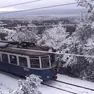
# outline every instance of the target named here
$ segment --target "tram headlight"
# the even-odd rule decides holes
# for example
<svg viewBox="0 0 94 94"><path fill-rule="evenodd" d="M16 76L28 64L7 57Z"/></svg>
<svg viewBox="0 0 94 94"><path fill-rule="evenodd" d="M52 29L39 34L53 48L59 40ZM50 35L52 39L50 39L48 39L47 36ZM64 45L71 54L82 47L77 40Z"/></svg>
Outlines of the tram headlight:
<svg viewBox="0 0 94 94"><path fill-rule="evenodd" d="M48 79L51 77L47 76Z"/></svg>

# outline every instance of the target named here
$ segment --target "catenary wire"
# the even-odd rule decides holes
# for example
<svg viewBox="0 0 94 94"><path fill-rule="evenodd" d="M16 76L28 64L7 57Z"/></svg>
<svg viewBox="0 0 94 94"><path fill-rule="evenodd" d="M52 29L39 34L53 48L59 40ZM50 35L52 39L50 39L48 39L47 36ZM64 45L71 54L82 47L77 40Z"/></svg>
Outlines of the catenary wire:
<svg viewBox="0 0 94 94"><path fill-rule="evenodd" d="M16 11L6 12L0 13L0 15L5 14L15 13L26 12L34 10L38 10L45 9L54 8L64 6L69 5L78 4L76 2L74 3L68 3L64 4L63 2L63 4L59 4L55 5L47 6L35 8L30 9L32 8L23 10Z"/></svg>
<svg viewBox="0 0 94 94"><path fill-rule="evenodd" d="M5 8L9 7L22 5L32 3L41 1L43 0L35 0L31 1L25 2L15 4L3 6L1 7L0 8Z"/></svg>
<svg viewBox="0 0 94 94"><path fill-rule="evenodd" d="M94 55L83 55L70 53L60 52L62 53L56 52L45 51L35 50L31 50L29 49L29 51L42 53L47 53L59 55L65 55L72 56L81 57L90 58L94 58ZM27 52L28 49L22 49L24 52L26 50ZM15 50L20 48L13 48L11 49L15 49Z"/></svg>

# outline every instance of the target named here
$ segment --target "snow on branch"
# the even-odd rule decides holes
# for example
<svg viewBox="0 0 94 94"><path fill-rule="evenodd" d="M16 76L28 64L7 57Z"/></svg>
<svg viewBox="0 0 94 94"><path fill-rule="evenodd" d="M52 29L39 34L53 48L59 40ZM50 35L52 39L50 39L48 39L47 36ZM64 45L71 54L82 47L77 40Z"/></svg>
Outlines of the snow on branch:
<svg viewBox="0 0 94 94"><path fill-rule="evenodd" d="M78 6L85 7L88 11L89 13L92 12L92 11L94 8L93 4L94 5L93 1L94 1L94 0L80 0L76 0L78 4Z"/></svg>
<svg viewBox="0 0 94 94"><path fill-rule="evenodd" d="M41 94L41 93L38 89L38 87L42 84L39 84L43 81L37 76L35 75L31 75L28 77L26 77L26 80L19 80L18 83L18 89L15 91L11 93L13 94Z"/></svg>

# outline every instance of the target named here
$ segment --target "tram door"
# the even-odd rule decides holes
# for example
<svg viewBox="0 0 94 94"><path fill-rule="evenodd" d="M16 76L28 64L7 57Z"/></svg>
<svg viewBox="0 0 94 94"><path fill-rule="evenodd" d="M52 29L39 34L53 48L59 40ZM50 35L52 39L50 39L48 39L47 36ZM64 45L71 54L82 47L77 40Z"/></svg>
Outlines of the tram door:
<svg viewBox="0 0 94 94"><path fill-rule="evenodd" d="M28 76L29 71L28 73L29 70L28 68L29 66L28 57L26 56L18 56L19 66L21 66L20 73L22 73L23 76Z"/></svg>
<svg viewBox="0 0 94 94"><path fill-rule="evenodd" d="M9 54L10 64L12 65L11 70L12 73L17 74L18 74L18 66L17 59L17 55L11 54Z"/></svg>
<svg viewBox="0 0 94 94"><path fill-rule="evenodd" d="M1 54L1 59L0 57L2 64L0 65L0 69L4 70L5 71L9 71L10 73L10 68L9 63L8 54L6 53L1 53L0 56Z"/></svg>

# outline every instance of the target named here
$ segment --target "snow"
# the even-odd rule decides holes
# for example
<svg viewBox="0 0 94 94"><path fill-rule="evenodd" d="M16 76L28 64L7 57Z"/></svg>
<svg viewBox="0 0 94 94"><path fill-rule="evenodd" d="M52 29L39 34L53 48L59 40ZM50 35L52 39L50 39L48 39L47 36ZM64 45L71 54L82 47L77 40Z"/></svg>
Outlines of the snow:
<svg viewBox="0 0 94 94"><path fill-rule="evenodd" d="M39 89L42 93L43 94L54 94L52 93L57 94L71 94L64 91L58 90L53 88L47 87L49 86L42 85L40 89Z"/></svg>
<svg viewBox="0 0 94 94"><path fill-rule="evenodd" d="M55 27L45 30L42 36L42 37L38 42L39 45L47 46L52 47L57 50L58 49L63 46L61 45L66 42L66 40L65 42L66 38L69 34L70 33L66 32L66 30L63 26L62 28L62 24L59 24L58 27Z"/></svg>
<svg viewBox="0 0 94 94"><path fill-rule="evenodd" d="M0 94L3 94L1 93L6 94L11 94L11 92L16 90L18 87L18 81L20 78L13 75L11 75L6 73L0 72ZM60 83L58 82L50 81L46 83L49 84L52 86L53 86L63 89L73 92L77 93L78 94L94 94L94 91L92 91L85 89L73 86L72 86L65 84ZM57 76L58 76L57 80L73 84L89 88L94 89L94 83L92 82L85 81L75 78L74 78L67 76L58 74ZM50 87L43 85L42 84L40 88L39 89L41 93L42 91L42 94L49 94L47 93L51 94L53 93L56 94L71 94L68 92L60 90Z"/></svg>
<svg viewBox="0 0 94 94"><path fill-rule="evenodd" d="M16 89L14 88L19 86L16 84L18 83L18 79L20 79L15 77L15 79L13 76L6 74L6 75L2 72L0 72L0 91L1 91L5 94L10 94L8 92Z"/></svg>
<svg viewBox="0 0 94 94"><path fill-rule="evenodd" d="M62 84L61 82L51 81L48 82L50 83L47 82L48 85L54 86L61 89L66 90L66 92L72 92L78 94L94 94L94 91L89 90L78 87L66 84Z"/></svg>
<svg viewBox="0 0 94 94"><path fill-rule="evenodd" d="M9 35L17 31L13 30L11 30L3 27L1 28L0 29L0 33L5 33Z"/></svg>
<svg viewBox="0 0 94 94"><path fill-rule="evenodd" d="M4 43L0 42L0 48L4 48L4 47L8 46L8 43Z"/></svg>
<svg viewBox="0 0 94 94"><path fill-rule="evenodd" d="M58 76L57 80L66 82L70 83L81 86L88 88L94 89L94 83L92 82L87 81L78 79L77 78L73 78L68 76L58 74Z"/></svg>

